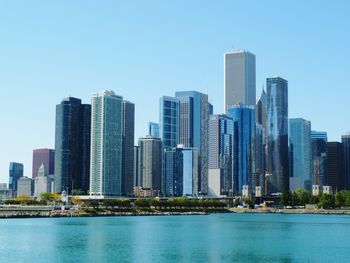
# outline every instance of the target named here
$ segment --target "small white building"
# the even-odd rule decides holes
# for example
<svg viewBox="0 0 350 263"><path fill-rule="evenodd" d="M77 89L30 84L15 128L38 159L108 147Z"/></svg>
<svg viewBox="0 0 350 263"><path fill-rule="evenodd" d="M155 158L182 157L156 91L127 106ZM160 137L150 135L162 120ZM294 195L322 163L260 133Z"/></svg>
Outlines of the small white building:
<svg viewBox="0 0 350 263"><path fill-rule="evenodd" d="M323 186L323 194L326 194L331 195L332 193L332 187L330 186Z"/></svg>
<svg viewBox="0 0 350 263"><path fill-rule="evenodd" d="M36 197L40 197L41 193L52 192L52 188L53 180L54 180L51 176L47 176L47 174L45 170L43 163L38 170L38 176L33 180L35 180L34 185L34 196Z"/></svg>
<svg viewBox="0 0 350 263"><path fill-rule="evenodd" d="M209 169L208 172L208 193L209 197L219 197L221 196L220 185L221 169L217 168L219 169Z"/></svg>
<svg viewBox="0 0 350 263"><path fill-rule="evenodd" d="M242 190L242 197L250 197L249 189L249 185L243 185Z"/></svg>
<svg viewBox="0 0 350 263"><path fill-rule="evenodd" d="M312 194L313 196L317 196L321 194L320 190L320 186L318 185L312 185Z"/></svg>
<svg viewBox="0 0 350 263"><path fill-rule="evenodd" d="M262 187L260 186L256 186L255 189L255 197L262 197Z"/></svg>

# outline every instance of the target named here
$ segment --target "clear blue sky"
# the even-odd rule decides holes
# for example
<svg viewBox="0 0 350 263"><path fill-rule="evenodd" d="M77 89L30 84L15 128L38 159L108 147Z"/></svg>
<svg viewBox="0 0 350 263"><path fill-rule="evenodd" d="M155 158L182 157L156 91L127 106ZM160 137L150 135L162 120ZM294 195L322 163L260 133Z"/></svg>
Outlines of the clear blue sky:
<svg viewBox="0 0 350 263"><path fill-rule="evenodd" d="M311 120L313 130L327 130L330 140L339 140L341 134L349 130L350 76L350 30L349 1L226 1L62 1L0 1L0 124L0 182L7 182L9 161L24 162L26 175L31 177L32 148L54 147L55 106L63 97L75 96L88 103L92 92L104 89L111 89L136 104L136 138L145 135L148 121L158 121L158 100L161 95L173 95L176 90L196 90L208 93L216 113L223 112L223 53L232 49L243 48L256 54L257 64L257 95L267 77L279 75L289 81L289 117L301 117Z"/></svg>

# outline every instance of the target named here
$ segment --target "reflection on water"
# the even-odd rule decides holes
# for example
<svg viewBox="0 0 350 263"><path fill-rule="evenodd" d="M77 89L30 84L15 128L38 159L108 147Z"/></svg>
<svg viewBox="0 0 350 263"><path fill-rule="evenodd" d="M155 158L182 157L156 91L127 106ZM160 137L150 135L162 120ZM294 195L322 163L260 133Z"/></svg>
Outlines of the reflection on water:
<svg viewBox="0 0 350 263"><path fill-rule="evenodd" d="M33 219L12 219L0 220L0 255L6 255L6 262L185 262L350 262L350 257L348 252L350 241L350 217L346 216L255 214L217 214L205 216L132 217L67 218Z"/></svg>

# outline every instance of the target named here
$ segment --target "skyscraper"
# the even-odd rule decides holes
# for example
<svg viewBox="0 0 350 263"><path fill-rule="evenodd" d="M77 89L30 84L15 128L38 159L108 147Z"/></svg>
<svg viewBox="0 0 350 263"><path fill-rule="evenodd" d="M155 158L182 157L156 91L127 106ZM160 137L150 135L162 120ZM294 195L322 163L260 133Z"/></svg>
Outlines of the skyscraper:
<svg viewBox="0 0 350 263"><path fill-rule="evenodd" d="M295 190L298 188L303 188L311 191L312 181L312 168L311 135L311 122L300 118L293 118L289 120L289 138L290 160L290 190Z"/></svg>
<svg viewBox="0 0 350 263"><path fill-rule="evenodd" d="M178 196L194 196L199 194L198 184L199 178L199 160L198 149L189 147L184 147L181 152L182 152L182 177L177 180L175 180L176 184L176 188L175 192L176 192Z"/></svg>
<svg viewBox="0 0 350 263"><path fill-rule="evenodd" d="M122 152L123 102L123 98L117 95L112 91L103 91L92 94L91 135L91 157L90 180L90 195L115 196L120 196L122 193L121 181L122 173Z"/></svg>
<svg viewBox="0 0 350 263"><path fill-rule="evenodd" d="M195 148L198 150L199 160L199 181L198 190L200 194L207 194L208 190L208 165L207 161L208 157L208 140L209 110L208 95L195 91L181 91L175 93L175 97L180 101L180 134L179 143L185 147Z"/></svg>
<svg viewBox="0 0 350 263"><path fill-rule="evenodd" d="M162 142L160 138L156 138L151 136L147 136L143 138L140 138L138 142L139 150L139 175L140 179L139 182L139 186L146 188L150 188L155 191L156 191L160 194L161 189L162 161Z"/></svg>
<svg viewBox="0 0 350 263"><path fill-rule="evenodd" d="M255 55L247 51L243 50L236 50L224 54L224 88L225 112L227 113L228 108L231 106L240 104L249 105L255 105L256 95L256 74L255 59Z"/></svg>
<svg viewBox="0 0 350 263"><path fill-rule="evenodd" d="M45 168L48 172L48 174L53 175L54 175L54 167L55 151L52 149L43 148L45 149L34 149L33 152L32 174L32 178L34 178L38 175L38 171L41 165L43 164Z"/></svg>
<svg viewBox="0 0 350 263"><path fill-rule="evenodd" d="M289 164L288 141L288 81L279 77L267 78L267 119L266 123L267 129L267 171L270 176L269 179L269 192L272 193L281 192L289 189Z"/></svg>
<svg viewBox="0 0 350 263"><path fill-rule="evenodd" d="M158 123L150 122L148 124L148 135L152 136L153 137L160 138L159 129L159 125Z"/></svg>
<svg viewBox="0 0 350 263"><path fill-rule="evenodd" d="M233 135L234 124L232 119L226 115L211 115L209 118L209 157L208 161L209 171L209 177L213 175L212 170L217 168L220 175L220 195L230 195L234 192L233 183L234 182L233 175L233 168L232 170L233 162Z"/></svg>
<svg viewBox="0 0 350 263"><path fill-rule="evenodd" d="M159 127L160 137L162 141L164 147L176 147L179 141L179 100L172 97L164 96L160 98L160 106Z"/></svg>
<svg viewBox="0 0 350 263"><path fill-rule="evenodd" d="M233 163L234 179L233 184L235 193L242 193L243 185L248 185L251 191L254 191L256 183L253 178L254 168L254 151L255 129L255 115L254 106L237 105L229 108L228 111L228 116L231 117L234 123L233 134L234 134L233 141Z"/></svg>
<svg viewBox="0 0 350 263"><path fill-rule="evenodd" d="M17 190L17 182L19 178L23 177L23 173L24 167L22 163L12 162L10 162L9 169L9 190L12 190L13 195L16 196L15 194Z"/></svg>
<svg viewBox="0 0 350 263"><path fill-rule="evenodd" d="M341 136L342 145L343 149L343 160L344 168L345 182L345 186L347 190L350 190L350 132Z"/></svg>
<svg viewBox="0 0 350 263"><path fill-rule="evenodd" d="M343 154L342 143L338 142L328 142L327 145L327 168L328 172L327 177L327 185L331 186L334 192L346 189L345 181L344 168L344 163Z"/></svg>
<svg viewBox="0 0 350 263"><path fill-rule="evenodd" d="M121 180L122 188L122 195L133 195L133 186L135 185L134 178L134 137L135 115L135 106L133 103L124 100L122 103L122 182Z"/></svg>
<svg viewBox="0 0 350 263"><path fill-rule="evenodd" d="M327 179L327 133L325 132L312 131L311 133L312 149L312 157L313 171L313 175L312 184L321 186L326 185Z"/></svg>
<svg viewBox="0 0 350 263"><path fill-rule="evenodd" d="M162 192L164 196L178 196L183 194L179 194L179 188L178 186L180 181L182 181L183 173L183 165L182 148L168 147L163 149L163 173L162 188Z"/></svg>
<svg viewBox="0 0 350 263"><path fill-rule="evenodd" d="M69 97L70 98L63 99L61 103L56 106L56 119L55 142L55 191L58 192L68 188L70 191L74 189L80 189L85 191L89 189L90 149L90 134L91 112L91 106L87 104L82 104L80 99ZM45 167L45 171L49 171L50 167Z"/></svg>

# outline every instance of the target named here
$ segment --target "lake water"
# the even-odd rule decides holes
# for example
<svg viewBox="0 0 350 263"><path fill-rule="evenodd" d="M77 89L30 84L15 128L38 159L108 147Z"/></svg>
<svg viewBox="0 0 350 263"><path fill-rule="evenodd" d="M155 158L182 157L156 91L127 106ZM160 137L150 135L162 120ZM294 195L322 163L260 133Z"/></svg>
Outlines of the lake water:
<svg viewBox="0 0 350 263"><path fill-rule="evenodd" d="M274 262L350 262L350 216L330 215L294 215L272 214L214 214L202 216L97 217L93 218L50 218L28 219L0 219L0 262L133 262Z"/></svg>

